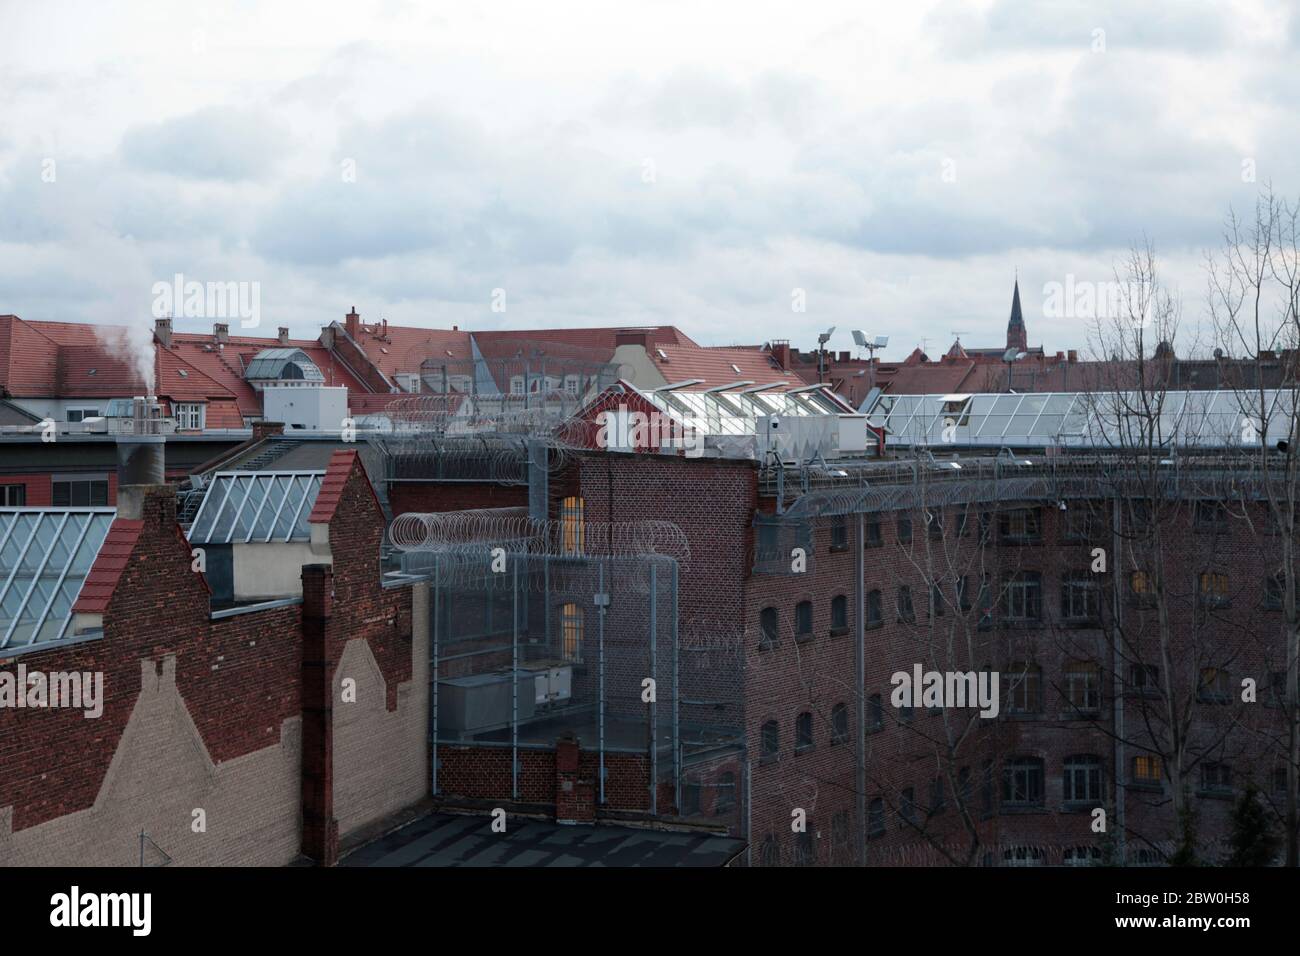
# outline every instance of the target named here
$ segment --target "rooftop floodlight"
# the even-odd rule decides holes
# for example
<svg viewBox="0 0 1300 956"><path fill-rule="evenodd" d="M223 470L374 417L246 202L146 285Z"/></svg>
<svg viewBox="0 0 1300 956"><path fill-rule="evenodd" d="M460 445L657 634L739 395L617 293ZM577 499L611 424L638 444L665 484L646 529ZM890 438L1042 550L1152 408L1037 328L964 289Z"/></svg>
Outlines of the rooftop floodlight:
<svg viewBox="0 0 1300 956"><path fill-rule="evenodd" d="M867 346L867 340L865 332L862 330L853 330L851 334L855 343L858 347L863 348Z"/></svg>
<svg viewBox="0 0 1300 956"><path fill-rule="evenodd" d="M832 327L818 336L818 340L819 344L824 346L827 341L831 338L836 330L836 327Z"/></svg>
<svg viewBox="0 0 1300 956"><path fill-rule="evenodd" d="M877 336L874 341L874 348L885 348L888 344L889 336Z"/></svg>

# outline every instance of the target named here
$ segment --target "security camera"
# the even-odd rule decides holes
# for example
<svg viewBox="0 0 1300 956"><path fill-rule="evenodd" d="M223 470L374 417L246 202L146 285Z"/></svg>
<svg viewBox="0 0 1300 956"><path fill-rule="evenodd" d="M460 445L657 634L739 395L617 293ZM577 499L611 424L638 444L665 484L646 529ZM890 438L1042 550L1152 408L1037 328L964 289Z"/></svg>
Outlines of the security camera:
<svg viewBox="0 0 1300 956"><path fill-rule="evenodd" d="M776 430L779 426L779 418L776 416L771 416L769 428L772 430Z"/></svg>

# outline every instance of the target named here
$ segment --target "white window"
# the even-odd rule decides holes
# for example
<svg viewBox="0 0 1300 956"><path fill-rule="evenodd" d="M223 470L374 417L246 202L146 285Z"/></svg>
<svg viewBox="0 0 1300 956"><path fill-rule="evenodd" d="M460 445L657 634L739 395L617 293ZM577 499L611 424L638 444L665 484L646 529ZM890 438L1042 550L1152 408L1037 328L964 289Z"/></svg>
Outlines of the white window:
<svg viewBox="0 0 1300 956"><path fill-rule="evenodd" d="M181 403L174 406L177 428L181 430L203 430L203 405L199 403Z"/></svg>
<svg viewBox="0 0 1300 956"><path fill-rule="evenodd" d="M510 393L513 395L519 395L524 394L524 381L522 376L513 376L510 381Z"/></svg>
<svg viewBox="0 0 1300 956"><path fill-rule="evenodd" d="M564 384L565 391L569 394L575 396L579 395L579 377L576 375L570 375L565 377Z"/></svg>

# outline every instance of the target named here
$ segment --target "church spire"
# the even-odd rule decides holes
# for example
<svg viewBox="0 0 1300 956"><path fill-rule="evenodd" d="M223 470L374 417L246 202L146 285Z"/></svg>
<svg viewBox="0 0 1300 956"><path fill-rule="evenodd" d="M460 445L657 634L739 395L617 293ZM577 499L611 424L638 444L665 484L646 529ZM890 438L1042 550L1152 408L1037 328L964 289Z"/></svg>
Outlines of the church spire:
<svg viewBox="0 0 1300 956"><path fill-rule="evenodd" d="M1017 273L1013 293L1013 300L1007 330L1007 349L1015 348L1020 351L1027 351L1027 332L1023 318L1020 300Z"/></svg>

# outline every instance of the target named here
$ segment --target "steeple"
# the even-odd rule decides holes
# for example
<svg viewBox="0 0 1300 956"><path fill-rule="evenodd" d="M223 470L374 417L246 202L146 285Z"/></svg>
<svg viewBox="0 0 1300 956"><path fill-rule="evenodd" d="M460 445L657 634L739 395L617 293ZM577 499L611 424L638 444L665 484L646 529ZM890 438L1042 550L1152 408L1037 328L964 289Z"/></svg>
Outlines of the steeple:
<svg viewBox="0 0 1300 956"><path fill-rule="evenodd" d="M1027 351L1027 332L1022 313L1018 285L1018 275L1015 282L1010 318L1007 329L1007 348L1022 351Z"/></svg>

